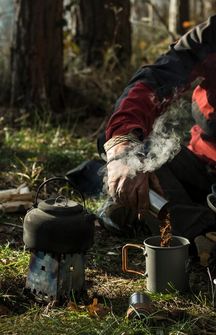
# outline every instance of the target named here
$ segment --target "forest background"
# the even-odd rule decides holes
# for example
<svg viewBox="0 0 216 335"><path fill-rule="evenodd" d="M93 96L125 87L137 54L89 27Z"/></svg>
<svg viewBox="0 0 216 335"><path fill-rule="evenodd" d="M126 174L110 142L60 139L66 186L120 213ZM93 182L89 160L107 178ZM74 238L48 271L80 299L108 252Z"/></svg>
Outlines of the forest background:
<svg viewBox="0 0 216 335"><path fill-rule="evenodd" d="M1 79L1 104L15 109L12 113L16 118L20 114L27 121L34 113L36 108L43 115L49 113L52 119L70 122L78 117L105 116L112 111L112 105L135 69L147 63L152 62L179 36L214 12L215 8L215 1L188 0L184 1L174 0L148 1L144 0L124 1L84 1L56 0L40 2L2 0L0 4L1 16L1 38L0 42L1 58L0 67ZM11 113L5 113L6 117Z"/></svg>
<svg viewBox="0 0 216 335"><path fill-rule="evenodd" d="M166 51L169 45L192 27L216 12L216 0L43 0L0 0L0 162L0 190L17 188L24 183L33 191L45 180L50 177L63 174L88 159L99 158L96 144L99 133L104 130L106 122L113 110L113 105L131 76L138 67L155 61L160 54ZM177 293L151 296L158 311L162 312L159 317L146 317L145 322L138 320L129 321L125 319L129 295L136 290L144 290L145 286L144 280L138 276L132 277L121 273L121 246L128 241L108 235L99 225L96 229L95 243L88 255L86 277L89 287L90 307L94 296L100 297L100 303L89 309L84 305L70 304L61 308L54 306L38 304L25 296L23 291L29 264L29 251L25 250L22 239L22 226L25 213L8 213L2 210L0 221L0 334L7 334L100 334L215 334L215 287L208 272L197 264L192 274L190 295L182 296ZM183 96L185 113L179 115L182 134L187 140L190 123L190 92ZM87 199L87 206L90 211L96 212L104 198ZM134 262L139 265L141 261L138 255Z"/></svg>

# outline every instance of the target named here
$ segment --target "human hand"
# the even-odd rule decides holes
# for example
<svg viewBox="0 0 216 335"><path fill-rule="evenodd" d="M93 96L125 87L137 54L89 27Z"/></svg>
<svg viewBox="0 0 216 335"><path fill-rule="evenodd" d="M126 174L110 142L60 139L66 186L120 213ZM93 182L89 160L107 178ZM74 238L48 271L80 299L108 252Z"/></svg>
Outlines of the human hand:
<svg viewBox="0 0 216 335"><path fill-rule="evenodd" d="M149 187L155 190L158 194L162 195L163 193L159 181L157 177L154 173L144 173L140 171L131 171L130 160L124 159L124 155L127 156L129 146L128 142L124 142L116 145L107 152L108 163L107 166L107 176L108 192L115 202L119 203L126 207L136 209L139 219L143 218L149 207ZM115 160L115 156L117 159Z"/></svg>

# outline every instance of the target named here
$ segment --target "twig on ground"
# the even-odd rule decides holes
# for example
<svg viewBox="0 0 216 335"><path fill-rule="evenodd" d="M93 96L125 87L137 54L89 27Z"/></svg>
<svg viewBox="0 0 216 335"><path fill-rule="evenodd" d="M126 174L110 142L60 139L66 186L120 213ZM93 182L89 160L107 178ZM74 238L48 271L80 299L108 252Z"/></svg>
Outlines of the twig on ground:
<svg viewBox="0 0 216 335"><path fill-rule="evenodd" d="M23 226L18 225L16 224L5 222L1 222L0 225L5 225L15 227L20 229L23 230Z"/></svg>

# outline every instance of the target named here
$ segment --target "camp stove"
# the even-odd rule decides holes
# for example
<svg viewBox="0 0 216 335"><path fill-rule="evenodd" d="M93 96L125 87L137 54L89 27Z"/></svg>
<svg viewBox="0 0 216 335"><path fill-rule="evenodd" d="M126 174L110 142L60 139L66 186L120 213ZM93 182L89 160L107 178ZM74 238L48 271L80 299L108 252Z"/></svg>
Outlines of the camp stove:
<svg viewBox="0 0 216 335"><path fill-rule="evenodd" d="M31 253L29 270L26 281L26 288L30 290L35 296L41 300L45 300L63 302L70 299L73 294L81 296L85 291L85 262L83 254L69 254L59 253L53 254L40 251L32 251Z"/></svg>
<svg viewBox="0 0 216 335"><path fill-rule="evenodd" d="M85 202L83 196L80 194L83 204L80 204L63 196L52 198L38 202L38 195L42 187L47 183L57 180L61 180L70 184L69 180L63 177L55 177L49 179L40 185L36 193L34 205L27 213L24 219L23 241L31 253L29 267L26 282L26 289L30 290L35 296L41 300L63 302L71 299L72 295L79 296L85 292L85 259L87 250L92 246L94 237L94 222L95 216L89 213L85 208Z"/></svg>

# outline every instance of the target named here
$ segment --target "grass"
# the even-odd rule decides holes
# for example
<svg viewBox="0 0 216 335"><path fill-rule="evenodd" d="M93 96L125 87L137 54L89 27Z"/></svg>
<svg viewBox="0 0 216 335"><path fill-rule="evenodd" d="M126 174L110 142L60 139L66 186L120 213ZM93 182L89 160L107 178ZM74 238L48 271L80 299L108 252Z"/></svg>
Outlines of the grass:
<svg viewBox="0 0 216 335"><path fill-rule="evenodd" d="M25 274L28 267L29 257L29 255L24 248L22 250L12 249L9 242L8 243L1 246L0 247L0 277L1 281L6 278L23 276Z"/></svg>
<svg viewBox="0 0 216 335"><path fill-rule="evenodd" d="M47 174L51 175L57 172L59 174L63 173L79 164L82 160L96 157L95 150L96 152L95 143L89 143L89 139L81 138L75 138L70 134L69 130L59 129L61 128L54 129L50 128L43 132L29 128L22 129L14 132L14 129L4 128L4 147L1 148L3 159L2 161L1 159L2 169L9 168L12 173L21 172L23 173L23 178L26 177L32 184L36 175L43 172L47 175Z"/></svg>
<svg viewBox="0 0 216 335"><path fill-rule="evenodd" d="M103 335L116 334L126 334L130 335L135 334L151 334L156 329L143 325L143 322L139 321L126 322L119 318L111 315L102 320L89 318L89 316L85 313L76 313L68 311L62 311L56 310L51 312L47 315L40 311L36 310L32 310L29 314L24 317L14 318L10 320L10 324L4 325L0 330L7 330L2 334L24 334L41 335L53 332L57 334L86 335L94 335L98 334ZM182 324L179 328L180 330L187 329ZM40 316L35 319L35 315L37 312ZM18 330L14 333L15 328Z"/></svg>
<svg viewBox="0 0 216 335"><path fill-rule="evenodd" d="M86 280L88 291L88 303L81 301L77 302L76 310L69 305L59 306L42 305L26 295L24 290L29 261L29 251L25 250L22 240L22 230L16 227L3 225L7 222L22 226L24 214L2 214L0 218L0 316L0 334L9 335L77 334L82 335L111 334L115 335L166 334L172 335L195 334L215 334L216 321L214 321L216 314L211 304L211 289L207 272L195 263L191 280L191 291L186 295L181 295L177 292L166 294L152 294L148 293L154 305L154 312L141 320L129 320L125 318L130 294L136 291L145 292L145 280L137 276L121 273L121 246L128 242L142 242L142 237L135 239L129 239L112 236L100 227L96 227L95 240L94 246L87 252L86 271ZM49 126L34 128L22 127L18 129L4 128L1 147L1 166L0 181L1 189L17 186L24 182L28 184L32 190L36 190L39 184L46 178L63 174L86 159L98 158L96 151L95 141L91 141L86 136L77 137L72 134L69 129L55 128ZM86 204L89 210L96 212L98 208L103 202L104 198L87 199ZM94 315L90 314L88 307L96 296L101 307ZM140 258L136 258L135 262L140 264Z"/></svg>

